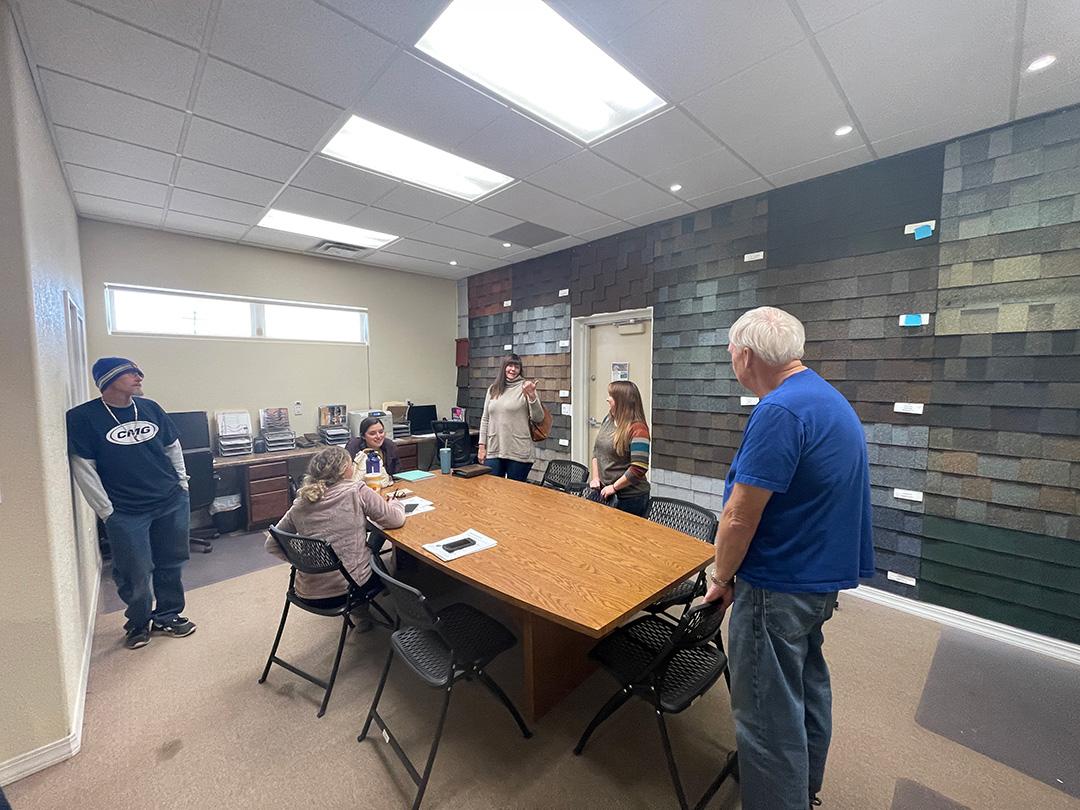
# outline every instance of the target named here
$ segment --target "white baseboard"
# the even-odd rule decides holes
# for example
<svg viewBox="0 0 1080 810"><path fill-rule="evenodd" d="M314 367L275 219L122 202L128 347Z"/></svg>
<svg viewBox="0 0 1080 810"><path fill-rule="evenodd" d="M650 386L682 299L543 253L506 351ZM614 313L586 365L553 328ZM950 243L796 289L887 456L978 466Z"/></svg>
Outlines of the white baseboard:
<svg viewBox="0 0 1080 810"><path fill-rule="evenodd" d="M97 613L100 587L100 573L94 580L94 590L89 603L89 616L86 629L83 657L76 696L70 721L71 732L60 739L0 763L0 786L4 786L72 757L81 749L82 734L88 678Z"/></svg>
<svg viewBox="0 0 1080 810"><path fill-rule="evenodd" d="M862 586L842 593L896 609L949 626L957 628L1073 664L1080 667L1080 645L1075 644L981 618L952 609L918 601L867 586Z"/></svg>

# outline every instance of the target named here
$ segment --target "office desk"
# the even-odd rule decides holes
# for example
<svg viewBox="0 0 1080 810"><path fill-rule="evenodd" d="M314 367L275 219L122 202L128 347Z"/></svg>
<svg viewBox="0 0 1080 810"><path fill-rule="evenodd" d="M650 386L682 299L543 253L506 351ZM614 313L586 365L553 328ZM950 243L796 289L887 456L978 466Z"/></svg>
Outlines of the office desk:
<svg viewBox="0 0 1080 810"><path fill-rule="evenodd" d="M438 475L407 485L419 495L434 502L436 510L408 518L404 528L384 531L392 542L420 560L513 606L520 622L520 638L524 653L524 710L533 720L545 714L595 669L585 654L601 638L671 587L708 565L713 556L713 547L668 528L562 492L487 475L472 479ZM423 545L461 532L471 527L497 540L497 546L445 563L423 549Z"/></svg>

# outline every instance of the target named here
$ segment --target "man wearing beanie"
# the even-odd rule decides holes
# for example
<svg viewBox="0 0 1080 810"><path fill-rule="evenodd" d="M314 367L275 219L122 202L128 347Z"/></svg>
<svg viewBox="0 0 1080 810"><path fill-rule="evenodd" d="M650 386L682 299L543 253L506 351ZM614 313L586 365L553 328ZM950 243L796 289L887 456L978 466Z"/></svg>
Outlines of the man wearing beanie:
<svg viewBox="0 0 1080 810"><path fill-rule="evenodd" d="M125 358L107 357L96 361L91 372L102 396L67 411L67 435L73 474L84 496L106 526L112 553L114 578L121 598L127 605L125 646L132 650L147 645L152 631L178 637L191 635L196 625L180 615L185 603L180 570L189 557L189 504L187 476L177 430L169 417L155 401L141 397L144 374L135 363Z"/></svg>

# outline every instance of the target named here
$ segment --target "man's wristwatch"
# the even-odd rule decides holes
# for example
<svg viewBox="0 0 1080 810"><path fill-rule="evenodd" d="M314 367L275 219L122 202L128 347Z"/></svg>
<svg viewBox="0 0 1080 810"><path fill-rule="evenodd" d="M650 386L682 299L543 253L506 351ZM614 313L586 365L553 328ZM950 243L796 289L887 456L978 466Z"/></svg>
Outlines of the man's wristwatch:
<svg viewBox="0 0 1080 810"><path fill-rule="evenodd" d="M734 585L735 577L733 576L727 579L718 579L715 574L710 574L710 580L713 584L723 588L728 588Z"/></svg>

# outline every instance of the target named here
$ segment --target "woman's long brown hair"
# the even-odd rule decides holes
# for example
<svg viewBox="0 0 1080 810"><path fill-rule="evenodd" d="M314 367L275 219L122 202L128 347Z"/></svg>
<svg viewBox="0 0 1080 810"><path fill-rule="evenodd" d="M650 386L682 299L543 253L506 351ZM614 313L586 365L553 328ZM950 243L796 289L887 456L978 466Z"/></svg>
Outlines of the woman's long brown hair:
<svg viewBox="0 0 1080 810"><path fill-rule="evenodd" d="M646 419L639 389L634 382L620 380L611 382L608 387L608 392L615 402L615 410L612 418L615 426L613 442L616 451L621 455L626 455L629 450L629 433L631 425L638 422L646 423Z"/></svg>
<svg viewBox="0 0 1080 810"><path fill-rule="evenodd" d="M517 365L519 369L519 380L523 375L523 371L521 359L517 354L511 354L504 359L500 366L500 371L496 380L489 388L490 399L496 399L506 392L506 368L510 365Z"/></svg>

